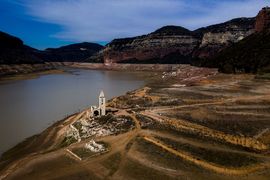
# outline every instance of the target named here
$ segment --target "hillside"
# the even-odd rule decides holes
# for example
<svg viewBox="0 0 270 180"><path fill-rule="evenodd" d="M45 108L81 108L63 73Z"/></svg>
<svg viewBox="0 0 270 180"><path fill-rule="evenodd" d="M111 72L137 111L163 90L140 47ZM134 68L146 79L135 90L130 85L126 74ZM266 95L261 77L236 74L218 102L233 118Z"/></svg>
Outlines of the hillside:
<svg viewBox="0 0 270 180"><path fill-rule="evenodd" d="M214 67L218 67L221 72L231 73L242 72L251 73L255 73L259 71L270 71L270 31L267 30L262 32L254 34L224 50L214 59L211 61L205 62L202 65Z"/></svg>
<svg viewBox="0 0 270 180"><path fill-rule="evenodd" d="M0 31L0 64L3 64L7 65L12 64L34 64L48 62L53 62L70 61L81 62L103 49L103 46L95 43L88 43L88 42L73 44L56 48L49 48L43 51L38 50L28 46L24 44L22 40L16 37L10 35L6 33Z"/></svg>
<svg viewBox="0 0 270 180"><path fill-rule="evenodd" d="M255 33L239 42L223 50L217 57L210 61L204 61L201 65L213 67L218 67L221 72L231 73L242 72L249 73L266 72L270 72L270 8L263 8L259 13L256 20L256 33Z"/></svg>
<svg viewBox="0 0 270 180"><path fill-rule="evenodd" d="M253 33L255 28L255 18L238 18L223 23L210 26L191 31L183 27L177 26L165 26L149 34L130 38L116 39L107 45L102 53L105 64L116 63L159 63L163 64L178 63L191 63L193 59L200 58L211 58L223 49L231 45L232 44L241 40Z"/></svg>
<svg viewBox="0 0 270 180"><path fill-rule="evenodd" d="M0 31L0 64L27 64L42 63L43 61L42 59L35 55L35 52L37 52L37 50L25 45L24 45L22 40L16 37L10 35L6 33Z"/></svg>
<svg viewBox="0 0 270 180"><path fill-rule="evenodd" d="M57 48L49 48L44 51L41 51L40 53L40 57L46 61L48 62L57 61L57 62L66 61L82 62L86 59L90 57L104 48L100 45L99 44L93 43L84 42L84 43L71 44L71 45L64 46Z"/></svg>

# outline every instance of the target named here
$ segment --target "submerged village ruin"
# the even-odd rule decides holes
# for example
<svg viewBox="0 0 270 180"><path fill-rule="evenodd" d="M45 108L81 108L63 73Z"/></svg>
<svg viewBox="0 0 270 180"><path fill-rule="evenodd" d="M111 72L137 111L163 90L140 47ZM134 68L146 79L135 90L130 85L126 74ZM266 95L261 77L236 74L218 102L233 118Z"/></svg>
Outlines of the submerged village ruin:
<svg viewBox="0 0 270 180"><path fill-rule="evenodd" d="M113 109L106 110L106 97L102 89L98 98L98 106L90 106L85 112L85 117L81 118L68 126L70 127L67 129L65 141L64 143L71 144L75 142L80 142L84 139L92 138L88 143L85 143L84 148L94 153L105 152L107 149L104 144L95 142L94 138L116 134L125 131L122 126L128 126L128 130L134 127L131 119L125 118L124 116L116 117L112 116ZM75 154L68 150L71 155L76 156Z"/></svg>
<svg viewBox="0 0 270 180"><path fill-rule="evenodd" d="M270 80L255 79L253 75L230 75L220 74L214 69L201 68L182 65L174 71L164 73L160 72L153 75L154 79L143 87L106 101L104 92L100 92L98 106L91 106L60 121L47 129L39 135L30 138L18 146L5 153L0 163L0 179L14 179L20 177L29 177L39 179L61 179L73 177L79 179L154 179L160 176L164 179L176 179L180 177L195 179L219 179L224 180L232 178L243 179L248 176L252 179L267 179L270 175L269 149L270 145L269 137L270 97Z"/></svg>
<svg viewBox="0 0 270 180"><path fill-rule="evenodd" d="M98 133L97 131L93 131L89 132L90 128L95 126L95 123L90 123L89 121L94 119L95 118L101 117L106 115L106 103L105 96L103 91L101 91L99 97L99 106L91 106L88 111L87 109L86 111L86 115L85 119L80 119L79 121L75 122L69 126L70 128L67 132L67 136L66 134L67 139L72 139L78 141L76 142L81 142L82 138L86 138L91 136L94 135L99 135L99 136L108 134L108 131L101 130L101 129L97 127ZM92 138L90 142L85 144L85 148L93 152L100 152L105 151L105 147L101 144L96 143ZM70 151L71 155L72 155L76 157L76 155ZM80 135L85 134L82 136Z"/></svg>

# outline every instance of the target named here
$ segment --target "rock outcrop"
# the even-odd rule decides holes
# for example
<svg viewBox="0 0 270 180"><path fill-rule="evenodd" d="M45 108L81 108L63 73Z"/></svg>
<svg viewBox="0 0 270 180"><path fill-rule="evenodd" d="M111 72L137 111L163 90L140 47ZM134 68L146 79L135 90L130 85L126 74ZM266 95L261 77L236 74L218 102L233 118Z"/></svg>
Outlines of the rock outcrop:
<svg viewBox="0 0 270 180"><path fill-rule="evenodd" d="M220 51L231 44L239 41L253 33L254 31L255 18L238 18L224 23L198 29L194 31L191 31L182 27L176 26L166 26L157 30L151 34L131 38L117 39L107 45L103 52L104 61L106 64L115 63L164 63L168 64L173 63L190 63L193 58L207 58L212 57Z"/></svg>
<svg viewBox="0 0 270 180"><path fill-rule="evenodd" d="M262 9L257 16L256 21L256 23L255 28L256 32L260 32L266 29L269 29L270 27L270 7L266 7Z"/></svg>
<svg viewBox="0 0 270 180"><path fill-rule="evenodd" d="M211 58L213 57L219 52L223 49L237 42L254 33L254 28L255 18L239 18L220 24L211 26L204 28L199 29L194 32L196 32L203 35L202 36L201 42L200 44L193 54L194 59L195 58Z"/></svg>
<svg viewBox="0 0 270 180"><path fill-rule="evenodd" d="M202 65L214 67L218 67L221 72L232 73L242 72L249 73L266 72L270 72L270 23L270 8L263 8L259 13L256 19L256 33L253 34L239 42L225 49L216 57L210 61L205 61Z"/></svg>
<svg viewBox="0 0 270 180"><path fill-rule="evenodd" d="M104 56L104 63L128 62L133 62L144 63L145 61L149 62L158 63L163 63L164 60L167 60L166 63L189 63L189 56L198 45L200 43L200 39L194 34L190 31L184 28L175 26L166 26L150 34L133 38L118 39L114 40L109 44L107 46L103 52ZM177 56L177 58L170 57L168 56ZM161 61L156 61L159 59Z"/></svg>

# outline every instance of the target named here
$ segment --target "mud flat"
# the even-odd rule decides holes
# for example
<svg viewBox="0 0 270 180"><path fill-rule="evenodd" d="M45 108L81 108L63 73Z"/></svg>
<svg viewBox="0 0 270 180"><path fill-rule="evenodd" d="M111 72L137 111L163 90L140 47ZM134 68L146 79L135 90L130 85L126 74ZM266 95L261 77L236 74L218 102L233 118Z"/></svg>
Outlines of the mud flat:
<svg viewBox="0 0 270 180"><path fill-rule="evenodd" d="M29 139L5 153L0 162L0 178L9 179L61 179L65 178L96 179L235 179L268 179L270 175L270 158L269 154L270 142L270 80L255 79L254 75L232 75L218 74L216 70L184 66L181 66L170 71L156 75L144 88L131 91L124 95L109 100L107 107L119 110L110 116L94 119L87 119L85 110L73 115L55 124L39 135ZM83 159L75 158L66 151L71 151L80 149L91 139L100 142L104 142L108 147L108 151L94 156L90 153L89 157L84 153ZM81 141L66 138L66 133L72 123L76 126ZM105 133L100 135L100 130Z"/></svg>

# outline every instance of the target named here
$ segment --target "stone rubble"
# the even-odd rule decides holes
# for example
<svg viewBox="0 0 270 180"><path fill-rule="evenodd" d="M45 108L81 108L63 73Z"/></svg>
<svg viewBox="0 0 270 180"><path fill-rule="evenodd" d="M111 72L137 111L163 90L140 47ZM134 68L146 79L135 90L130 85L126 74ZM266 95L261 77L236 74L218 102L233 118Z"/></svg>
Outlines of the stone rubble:
<svg viewBox="0 0 270 180"><path fill-rule="evenodd" d="M129 119L121 117L122 118L118 117L116 118L112 117L112 118L105 122L105 123L98 119L93 118L81 119L70 125L66 135L68 137L74 137L79 143L82 139L86 139L92 137L99 137L111 135L116 134L118 134L122 132L125 132L133 128L134 126L130 121Z"/></svg>
<svg viewBox="0 0 270 180"><path fill-rule="evenodd" d="M96 153L105 151L106 149L104 146L104 145L96 143L94 140L90 140L88 144L87 142L85 145L85 148L93 152L97 152Z"/></svg>
<svg viewBox="0 0 270 180"><path fill-rule="evenodd" d="M80 142L81 140L81 138L78 130L72 125L70 125L68 131L67 129L67 133L66 137L69 137L67 138L72 137L78 141L76 142Z"/></svg>

